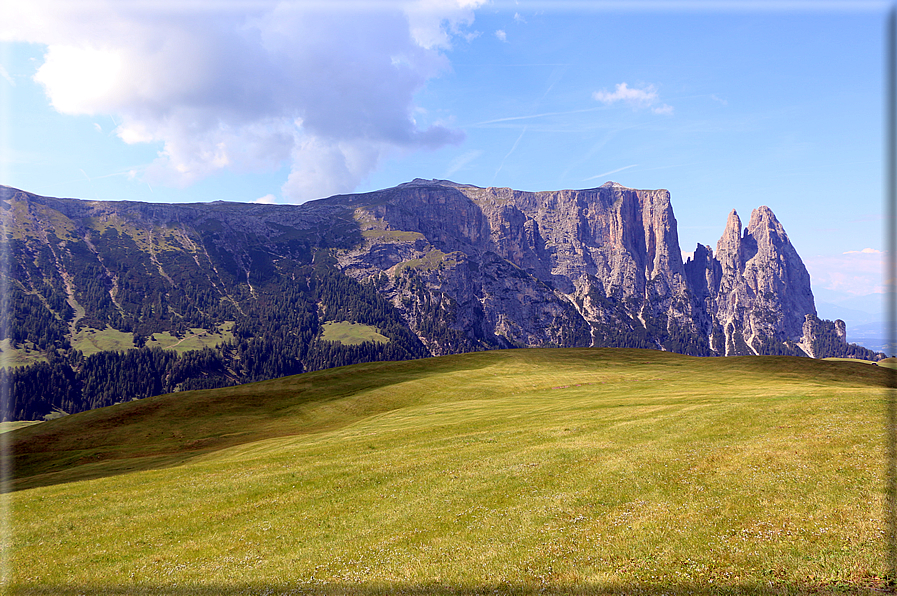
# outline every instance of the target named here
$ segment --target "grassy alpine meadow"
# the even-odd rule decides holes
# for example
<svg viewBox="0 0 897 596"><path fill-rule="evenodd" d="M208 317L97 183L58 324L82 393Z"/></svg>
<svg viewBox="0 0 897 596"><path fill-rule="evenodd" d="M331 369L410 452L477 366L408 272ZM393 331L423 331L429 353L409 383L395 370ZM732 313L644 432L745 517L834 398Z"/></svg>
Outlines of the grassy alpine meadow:
<svg viewBox="0 0 897 596"><path fill-rule="evenodd" d="M334 341L349 345L357 345L369 341L377 343L387 343L389 340L386 336L382 335L376 327L343 321L344 322L327 322L322 325L322 339L326 341Z"/></svg>
<svg viewBox="0 0 897 596"><path fill-rule="evenodd" d="M661 352L613 349L542 349L486 352L406 362L364 364L218 390L160 396L33 425L8 432L17 464L8 498L12 530L5 543L9 594L113 595L360 594L687 594L879 593L886 583L884 500L886 388L893 371L868 364L778 357L696 358Z"/></svg>

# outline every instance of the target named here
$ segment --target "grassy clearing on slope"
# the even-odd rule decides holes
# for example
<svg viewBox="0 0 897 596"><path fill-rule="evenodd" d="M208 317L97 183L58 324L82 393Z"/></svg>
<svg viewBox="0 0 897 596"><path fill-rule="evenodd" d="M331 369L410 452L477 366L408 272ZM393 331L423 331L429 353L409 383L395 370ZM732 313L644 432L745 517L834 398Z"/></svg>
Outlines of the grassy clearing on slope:
<svg viewBox="0 0 897 596"><path fill-rule="evenodd" d="M221 390L150 398L15 431L13 441L46 463L30 462L11 501L15 534L9 551L13 594L269 594L514 593L777 593L872 591L883 572L883 389L889 371L865 365L786 358L701 359L637 350L515 350L407 362L367 364ZM80 467L91 480L63 483ZM78 448L100 457L77 460ZM189 444L217 436L203 449Z"/></svg>
<svg viewBox="0 0 897 596"><path fill-rule="evenodd" d="M217 333L201 328L191 328L190 332L179 338L171 335L169 332L155 333L146 342L146 347L160 347L164 349L172 349L179 353L195 350L200 350L206 347L211 348L233 339L232 329L235 321L227 321L221 325L221 331Z"/></svg>
<svg viewBox="0 0 897 596"><path fill-rule="evenodd" d="M389 338L381 334L377 328L372 326L342 321L343 322L327 322L322 325L322 334L321 339L328 341L339 342L345 345L357 345L369 341L380 343L388 343Z"/></svg>
<svg viewBox="0 0 897 596"><path fill-rule="evenodd" d="M172 336L169 332L155 333L148 338L146 343L146 347L160 347L164 349L171 349L179 353L215 346L230 340L234 337L231 332L234 322L228 321L221 325L221 332L214 332L200 328L191 328L190 332L179 338ZM124 351L135 348L133 334L120 331L108 327L103 330L99 330L85 326L75 336L72 341L73 347L83 352L86 357L101 351L112 350Z"/></svg>
<svg viewBox="0 0 897 596"><path fill-rule="evenodd" d="M366 239L384 243L391 242L398 242L410 243L419 240L426 240L425 236L418 232L408 231L377 229L361 230L362 237Z"/></svg>
<svg viewBox="0 0 897 596"><path fill-rule="evenodd" d="M453 257L457 257L457 253L445 253L438 249L433 249L421 258L404 261L393 267L393 275L397 277L401 275L406 269L411 269L421 271L430 271L447 267L453 267L458 263Z"/></svg>
<svg viewBox="0 0 897 596"><path fill-rule="evenodd" d="M124 332L108 327L104 330L100 330L89 327L83 327L73 337L71 343L74 348L80 350L86 357L102 351L113 350L123 351L131 349L135 347L133 340L133 334Z"/></svg>
<svg viewBox="0 0 897 596"><path fill-rule="evenodd" d="M0 341L0 366L11 368L26 366L40 362L47 362L46 356L30 342L26 342L22 348L13 348L11 339L6 338Z"/></svg>

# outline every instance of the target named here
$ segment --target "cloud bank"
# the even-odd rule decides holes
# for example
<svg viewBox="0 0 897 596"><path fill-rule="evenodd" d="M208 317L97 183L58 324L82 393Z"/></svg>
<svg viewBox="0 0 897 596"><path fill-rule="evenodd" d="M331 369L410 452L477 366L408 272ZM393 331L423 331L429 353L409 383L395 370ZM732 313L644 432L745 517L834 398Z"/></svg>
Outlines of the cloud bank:
<svg viewBox="0 0 897 596"><path fill-rule="evenodd" d="M126 143L161 143L162 151L143 176L149 182L183 187L223 169L239 171L274 171L288 163L291 172L282 190L286 199L295 202L353 190L389 154L436 148L461 141L464 133L439 122L417 123L414 96L430 79L450 69L444 52L473 20L473 10L485 0L414 0L353 4L342 10L339 3L261 0L242 3L152 3L109 0L5 2L0 10L0 40L46 44L45 59L33 78L44 88L52 107L63 114L114 115L119 124L115 132Z"/></svg>

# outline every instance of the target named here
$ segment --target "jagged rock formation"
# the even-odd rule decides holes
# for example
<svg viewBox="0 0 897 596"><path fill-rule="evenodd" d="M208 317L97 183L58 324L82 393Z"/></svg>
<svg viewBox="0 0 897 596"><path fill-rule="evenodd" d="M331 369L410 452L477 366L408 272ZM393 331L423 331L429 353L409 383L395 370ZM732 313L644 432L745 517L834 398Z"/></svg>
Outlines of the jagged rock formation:
<svg viewBox="0 0 897 596"><path fill-rule="evenodd" d="M843 324L817 320L807 271L771 209L758 207L745 228L733 210L715 250L698 244L692 259L683 264L669 193L665 190L636 190L609 182L595 189L530 192L470 186L444 181L419 180L373 193L338 196L297 206L224 203L167 205L46 198L0 186L11 265L6 277L10 290L0 335L18 349L26 344L41 352L70 350L76 334L110 329L133 335L137 347L162 332L182 335L198 328L216 332L232 321L237 351L253 342L266 324L296 345L282 366L244 378L342 363L349 357L316 353L325 321L345 320L394 329L389 346L404 346L389 357L416 357L513 346L617 346L662 349L697 355L774 354L871 356L846 344ZM304 311L302 328L291 335L288 331L295 309ZM291 300L294 307L275 322L271 309ZM349 305L332 286L360 298Z"/></svg>
<svg viewBox="0 0 897 596"><path fill-rule="evenodd" d="M685 264L691 290L702 309L703 330L710 332L711 348L720 354L802 354L800 346L807 346L810 338L805 336L804 324L807 318L816 315L809 274L778 220L768 207L762 206L753 211L748 225L743 234L740 219L734 209L729 215L726 227L718 243L715 256L710 248L698 244L693 258Z"/></svg>

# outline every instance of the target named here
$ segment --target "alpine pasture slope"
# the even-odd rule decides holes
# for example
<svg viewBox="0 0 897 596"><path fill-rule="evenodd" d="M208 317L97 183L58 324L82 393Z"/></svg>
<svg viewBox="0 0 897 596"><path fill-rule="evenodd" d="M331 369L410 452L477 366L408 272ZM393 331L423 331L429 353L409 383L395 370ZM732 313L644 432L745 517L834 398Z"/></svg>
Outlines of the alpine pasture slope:
<svg viewBox="0 0 897 596"><path fill-rule="evenodd" d="M875 593L884 585L885 397L892 370L874 365L781 356L698 358L651 350L583 348L492 351L410 361L361 364L235 387L160 396L72 415L8 432L16 462L9 498L13 533L7 547L9 594L157 595L265 594L682 593Z"/></svg>

